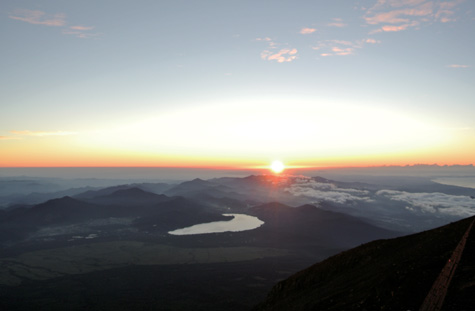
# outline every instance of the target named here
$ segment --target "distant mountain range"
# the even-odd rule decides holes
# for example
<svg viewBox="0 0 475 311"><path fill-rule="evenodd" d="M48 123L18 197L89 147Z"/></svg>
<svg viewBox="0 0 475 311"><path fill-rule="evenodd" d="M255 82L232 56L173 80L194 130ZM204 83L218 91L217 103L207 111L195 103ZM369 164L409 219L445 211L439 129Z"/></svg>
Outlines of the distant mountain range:
<svg viewBox="0 0 475 311"><path fill-rule="evenodd" d="M98 290L108 294L94 298L94 309L119 310L115 298L126 292L130 308L166 309L161 302L180 303L182 309L231 310L244 310L257 304L278 280L286 279L276 285L256 310L410 310L417 309L444 263L457 243L475 212L475 189L442 185L420 178L381 178L381 182L339 181L321 177L281 175L251 175L243 178L227 177L204 180L199 178L175 184L159 183L135 183L101 187L76 188L57 192L17 195L15 203L0 210L0 309L21 310L41 305L45 311L59 305L64 292L70 293L77 306L89 306L91 296ZM471 237L453 284L456 289L447 295L447 305L466 307L474 294L473 241ZM253 230L192 235L173 235L168 232L191 226L218 221L231 221L230 213L256 217L264 223ZM426 228L435 228L439 223L447 226L407 236L402 236ZM325 258L329 258L288 278L293 273ZM161 289L160 299L156 299L156 286ZM184 302L182 297L194 297ZM36 190L42 185L32 184ZM48 198L40 202L34 200Z"/></svg>
<svg viewBox="0 0 475 311"><path fill-rule="evenodd" d="M211 182L199 180L193 180L169 189L169 194L187 194L188 189L191 193L189 197L164 195L145 191L135 186L120 186L85 192L74 197L66 197L50 200L40 204L9 209L0 214L0 242L10 244L38 236L35 232L47 228L66 228L58 232L66 236L71 225L80 226L84 226L92 221L99 220L103 223L110 218L130 218L130 225L136 233L147 232L165 233L172 230L198 224L221 220L230 220L221 213L237 212L255 216L264 221L263 226L241 236L251 236L256 245L267 245L286 248L296 248L306 246L315 246L328 249L344 249L377 238L393 237L401 234L386 229L380 228L356 217L337 212L333 212L307 204L295 208L284 204L275 202L254 206L236 199L221 196L228 192L234 194L231 188ZM117 229L116 225L107 226L103 225L101 230L110 234ZM253 179L251 183L262 183L265 181ZM331 209L330 204L324 204L325 209ZM83 230L92 230L87 225Z"/></svg>
<svg viewBox="0 0 475 311"><path fill-rule="evenodd" d="M290 176L285 175L252 175L242 178L225 177L203 180L198 178L177 184L155 183L135 183L102 188L76 188L53 193L29 194L17 201L32 202L41 198L50 198L42 203L13 205L0 211L0 241L12 243L21 238L26 238L44 226L53 226L79 224L96 219L116 217L128 218L134 230L160 232L177 229L185 224L190 226L202 222L227 219L222 213L239 213L250 214L263 219L268 224L259 230L271 230L276 223L276 217L281 213L285 222L279 223L279 230L289 236L304 235L306 241L323 240L327 246L331 242L339 247L350 247L374 238L391 237L394 232L411 232L434 227L475 214L475 189L444 185L420 179L402 179L400 184L377 184L358 182L342 182L320 177ZM341 228L339 232L349 232L351 228L360 228L349 234L340 234L333 228ZM346 225L328 226L328 222L320 220L327 219L332 222ZM319 209L310 208L306 205L315 206ZM327 215L339 215L332 218ZM295 209L289 206L300 206Z"/></svg>

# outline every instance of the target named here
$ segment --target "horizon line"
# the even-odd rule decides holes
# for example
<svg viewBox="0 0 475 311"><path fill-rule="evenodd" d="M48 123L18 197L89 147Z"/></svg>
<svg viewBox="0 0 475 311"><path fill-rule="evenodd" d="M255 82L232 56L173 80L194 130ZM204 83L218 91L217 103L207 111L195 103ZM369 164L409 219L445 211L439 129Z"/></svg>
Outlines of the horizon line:
<svg viewBox="0 0 475 311"><path fill-rule="evenodd" d="M240 167L236 166L101 166L97 165L97 166L91 165L93 166L0 166L0 169L27 168L100 168L151 168L174 169L197 169L220 170L256 170L269 169L271 165L244 166ZM411 167L441 167L439 168L448 167L475 167L475 163L459 164L443 164L433 163L431 164L421 163L415 164L389 164L365 166L363 165L330 166L296 165L286 165L284 169L337 169L360 168L383 168L398 167L402 168Z"/></svg>

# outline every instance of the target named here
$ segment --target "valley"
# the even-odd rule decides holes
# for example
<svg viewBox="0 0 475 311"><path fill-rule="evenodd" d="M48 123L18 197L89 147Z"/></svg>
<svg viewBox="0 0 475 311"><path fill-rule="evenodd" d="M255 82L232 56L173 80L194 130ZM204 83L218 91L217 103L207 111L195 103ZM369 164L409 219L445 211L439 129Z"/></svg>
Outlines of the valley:
<svg viewBox="0 0 475 311"><path fill-rule="evenodd" d="M351 248L376 240L385 241L462 218L466 215L475 214L475 203L469 195L475 195L475 189L471 189L438 184L434 193L426 192L431 182L418 179L411 184L404 178L399 186L358 182L341 182L324 178L286 175L252 175L241 178L215 178L208 180L196 179L175 184L157 183L134 183L91 188L71 196L61 196L65 192L50 193L52 198L38 204L12 203L0 210L0 282L2 307L12 310L26 310L33 305L37 311L60 309L62 299L67 299L73 310L80 310L86 305L104 310L150 309L157 310L219 310L224 307L230 310L250 310L264 299L274 285L297 272ZM217 223L227 225L236 220L234 215L243 215L259 224L245 230L236 228L221 232L178 235L172 233L180 230ZM118 292L129 298L118 306ZM97 284L108 284L108 288L97 288ZM439 201L430 205L433 196ZM418 200L423 197L426 203L422 205Z"/></svg>

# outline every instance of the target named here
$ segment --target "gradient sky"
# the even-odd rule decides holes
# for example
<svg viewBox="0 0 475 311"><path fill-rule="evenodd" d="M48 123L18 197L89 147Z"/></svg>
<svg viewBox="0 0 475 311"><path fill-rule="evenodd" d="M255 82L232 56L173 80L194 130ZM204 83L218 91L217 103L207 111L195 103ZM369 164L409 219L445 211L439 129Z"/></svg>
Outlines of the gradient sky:
<svg viewBox="0 0 475 311"><path fill-rule="evenodd" d="M466 164L475 162L475 0L272 1L178 1L75 1L1 0L0 8L0 166L243 166L265 165L278 158L288 165L331 166L413 164L417 163Z"/></svg>

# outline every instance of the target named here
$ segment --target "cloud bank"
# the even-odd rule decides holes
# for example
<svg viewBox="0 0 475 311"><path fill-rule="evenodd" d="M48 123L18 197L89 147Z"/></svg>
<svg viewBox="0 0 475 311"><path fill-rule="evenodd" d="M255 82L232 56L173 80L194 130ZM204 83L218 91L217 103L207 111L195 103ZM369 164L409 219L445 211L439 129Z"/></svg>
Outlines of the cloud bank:
<svg viewBox="0 0 475 311"><path fill-rule="evenodd" d="M312 199L318 202L322 201L326 201L340 204L344 204L349 202L360 201L371 202L371 198L367 196L369 192L365 190L339 188L335 185L330 183L321 183L311 179L300 179L295 182L289 187L284 190L295 196L304 196Z"/></svg>
<svg viewBox="0 0 475 311"><path fill-rule="evenodd" d="M450 195L442 193L412 193L403 191L387 190L380 190L375 194L392 200L404 202L412 205L405 208L408 210L415 211L419 211L423 213L437 213L454 216L467 217L475 215L475 200L467 196L462 196Z"/></svg>

